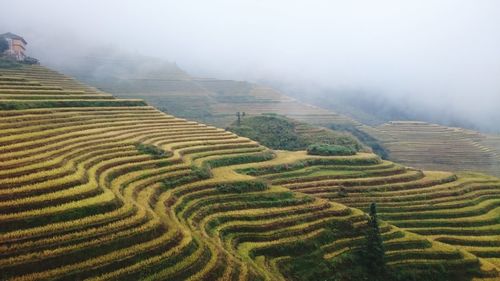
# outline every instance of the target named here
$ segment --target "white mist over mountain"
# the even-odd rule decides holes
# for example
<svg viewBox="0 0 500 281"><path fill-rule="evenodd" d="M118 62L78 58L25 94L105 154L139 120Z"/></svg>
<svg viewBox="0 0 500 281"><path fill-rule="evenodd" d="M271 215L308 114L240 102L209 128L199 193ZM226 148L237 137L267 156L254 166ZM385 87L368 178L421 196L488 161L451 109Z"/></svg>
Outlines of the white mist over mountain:
<svg viewBox="0 0 500 281"><path fill-rule="evenodd" d="M83 55L97 48L106 47L174 61L189 73L200 76L256 81L265 81L291 91L295 96L308 95L328 96L332 92L344 91L354 95L360 91L369 93L358 98L381 98L396 107L411 110L416 116L431 115L439 119L462 119L481 129L500 131L500 31L500 2L492 0L394 1L221 1L143 1L119 0L99 1L95 0L55 1L0 0L0 5L5 8L0 11L0 32L14 32L27 38L29 51L47 65L71 63L70 57Z"/></svg>

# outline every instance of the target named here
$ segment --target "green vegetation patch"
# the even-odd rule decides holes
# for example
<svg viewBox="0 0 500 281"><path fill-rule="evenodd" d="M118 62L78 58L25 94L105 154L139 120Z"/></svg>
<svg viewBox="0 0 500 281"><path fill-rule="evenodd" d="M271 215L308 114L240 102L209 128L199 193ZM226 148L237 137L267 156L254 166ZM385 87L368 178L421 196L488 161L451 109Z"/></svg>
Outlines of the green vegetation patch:
<svg viewBox="0 0 500 281"><path fill-rule="evenodd" d="M375 154L379 155L383 159L389 159L389 151L385 148L381 142L374 137L359 129L355 126L347 124L330 124L329 126L332 130L350 133L358 139L364 144L370 147Z"/></svg>
<svg viewBox="0 0 500 281"><path fill-rule="evenodd" d="M136 148L140 153L149 155L156 159L167 157L172 155L172 153L164 150L156 146L149 144L138 143L137 145L136 143Z"/></svg>
<svg viewBox="0 0 500 281"><path fill-rule="evenodd" d="M263 115L248 117L241 115L238 120L231 125L227 129L239 135L255 140L264 145L273 149L296 151L305 149L310 145L315 143L330 144L334 145L345 146L357 151L361 150L364 147L354 137L346 133L339 133L326 129L318 128L281 116L274 114Z"/></svg>
<svg viewBox="0 0 500 281"><path fill-rule="evenodd" d="M261 162L270 160L274 158L275 154L271 151L265 151L265 152L254 154L246 154L228 157L219 158L205 161L203 166L208 167L214 168L219 167L240 164L256 162Z"/></svg>
<svg viewBox="0 0 500 281"><path fill-rule="evenodd" d="M0 56L0 69L2 68L6 69L5 68L9 69L12 68L16 68L21 67L21 64L13 60L2 58Z"/></svg>
<svg viewBox="0 0 500 281"><path fill-rule="evenodd" d="M349 146L345 146L328 144L313 144L307 147L307 153L311 155L332 156L342 156L355 155L357 151L353 148Z"/></svg>

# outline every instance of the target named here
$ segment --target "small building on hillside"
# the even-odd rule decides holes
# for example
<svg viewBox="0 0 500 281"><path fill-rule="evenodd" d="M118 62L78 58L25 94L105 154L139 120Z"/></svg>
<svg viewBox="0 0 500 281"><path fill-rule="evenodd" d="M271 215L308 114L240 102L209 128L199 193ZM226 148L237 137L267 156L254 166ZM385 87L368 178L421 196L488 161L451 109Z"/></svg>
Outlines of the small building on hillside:
<svg viewBox="0 0 500 281"><path fill-rule="evenodd" d="M26 58L25 52L27 43L22 37L12 33L8 32L9 33L0 34L0 38L4 38L7 42L8 44L8 48L4 53L9 56L14 58L19 61L24 61Z"/></svg>

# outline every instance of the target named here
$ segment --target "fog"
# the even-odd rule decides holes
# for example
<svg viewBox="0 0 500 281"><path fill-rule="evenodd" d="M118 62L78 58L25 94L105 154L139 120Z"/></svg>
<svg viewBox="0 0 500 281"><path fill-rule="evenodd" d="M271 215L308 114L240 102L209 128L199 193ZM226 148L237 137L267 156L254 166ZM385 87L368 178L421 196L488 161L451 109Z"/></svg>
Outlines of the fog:
<svg viewBox="0 0 500 281"><path fill-rule="evenodd" d="M222 1L152 1L96 0L50 1L0 0L0 33L9 31L23 36L29 42L28 51L44 64L51 65L71 62L70 57L79 56L103 47L116 49L120 51L156 57L175 62L184 70L197 76L254 81L274 85L295 96L308 95L323 96L340 92L350 94L352 98L381 99L418 117L434 116L444 123L459 119L483 130L500 131L500 1L462 1L458 0L422 1L266 1L262 0Z"/></svg>

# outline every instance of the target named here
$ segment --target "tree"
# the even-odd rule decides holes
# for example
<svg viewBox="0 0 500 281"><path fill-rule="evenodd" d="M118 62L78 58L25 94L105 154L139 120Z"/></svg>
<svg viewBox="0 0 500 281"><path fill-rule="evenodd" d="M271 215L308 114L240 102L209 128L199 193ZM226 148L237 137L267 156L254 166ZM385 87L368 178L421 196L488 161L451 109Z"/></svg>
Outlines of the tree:
<svg viewBox="0 0 500 281"><path fill-rule="evenodd" d="M376 203L370 203L370 210L368 222L368 228L366 232L365 259L367 265L367 269L372 275L381 277L384 276L386 272L385 265L385 252L378 222L376 206Z"/></svg>
<svg viewBox="0 0 500 281"><path fill-rule="evenodd" d="M237 126L240 126L241 124L241 113L239 112L236 113L237 119Z"/></svg>
<svg viewBox="0 0 500 281"><path fill-rule="evenodd" d="M9 45L6 39L2 37L0 37L0 54L7 50L9 47Z"/></svg>

